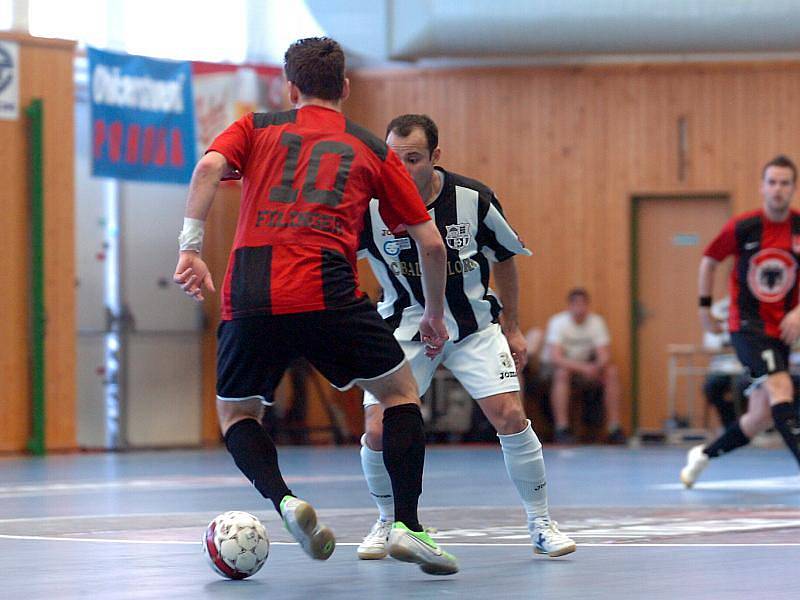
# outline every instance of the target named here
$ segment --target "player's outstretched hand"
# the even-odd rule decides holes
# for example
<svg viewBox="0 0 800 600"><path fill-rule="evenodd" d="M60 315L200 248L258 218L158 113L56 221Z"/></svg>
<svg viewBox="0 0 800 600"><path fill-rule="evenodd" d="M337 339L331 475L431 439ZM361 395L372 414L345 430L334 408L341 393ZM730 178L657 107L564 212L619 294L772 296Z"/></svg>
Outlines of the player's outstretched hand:
<svg viewBox="0 0 800 600"><path fill-rule="evenodd" d="M205 300L202 291L205 288L212 292L216 292L208 267L197 252L191 251L180 252L178 262L173 277L173 281L180 286L188 296L199 302Z"/></svg>
<svg viewBox="0 0 800 600"><path fill-rule="evenodd" d="M517 372L522 371L526 365L528 360L527 340L518 327L511 330L503 332L509 345L516 368Z"/></svg>
<svg viewBox="0 0 800 600"><path fill-rule="evenodd" d="M780 324L781 338L786 344L791 346L793 344L800 338L800 312L797 307L786 314Z"/></svg>
<svg viewBox="0 0 800 600"><path fill-rule="evenodd" d="M429 358L433 358L442 352L443 348L449 337L443 316L432 316L425 312L421 320L419 328L421 340L425 345L425 353Z"/></svg>

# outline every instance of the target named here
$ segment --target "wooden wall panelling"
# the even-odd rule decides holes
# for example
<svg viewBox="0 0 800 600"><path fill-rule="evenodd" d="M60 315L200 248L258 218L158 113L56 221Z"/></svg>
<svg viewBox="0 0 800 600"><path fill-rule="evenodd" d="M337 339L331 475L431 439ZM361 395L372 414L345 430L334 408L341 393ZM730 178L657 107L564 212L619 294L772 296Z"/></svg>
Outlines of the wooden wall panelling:
<svg viewBox="0 0 800 600"><path fill-rule="evenodd" d="M49 450L75 448L75 343L74 161L73 43L59 40L44 40L13 33L0 33L0 39L19 42L20 46L20 118L16 121L0 121L0 159L3 183L0 192L4 213L8 218L0 246L3 258L0 275L6 290L0 299L0 314L4 315L0 348L0 374L4 383L0 398L0 411L4 416L0 425L0 451L24 450L29 435L30 413L30 373L28 359L30 344L28 329L29 282L27 152L25 107L36 97L44 100L44 140L45 246L46 370L46 445Z"/></svg>
<svg viewBox="0 0 800 600"><path fill-rule="evenodd" d="M800 63L786 62L536 68L409 70L363 70L351 74L352 94L345 107L349 116L382 136L387 120L403 112L425 112L438 121L444 166L481 180L495 189L516 229L534 252L534 257L519 260L522 288L522 326L544 325L551 314L561 309L565 292L573 285L585 285L593 295L595 307L606 317L612 333L614 360L619 364L626 390L630 390L630 224L632 195L650 193L728 192L736 212L759 205L758 184L761 164L781 151L800 161L800 140L790 134L800 128L800 108L794 100L800 91ZM677 118L687 118L687 166L684 180L678 179ZM630 396L628 392L623 413L627 420L630 415ZM686 321L694 327L694 313Z"/></svg>
<svg viewBox="0 0 800 600"><path fill-rule="evenodd" d="M24 128L17 121L0 121L0 206L6 218L0 240L0 281L4 282L5 291L0 295L0 355L0 374L3 384L0 390L0 444L1 451L20 450L25 447L29 430L30 380L28 374L29 337L28 270L28 255L27 182L18 164L25 157L19 153L27 147Z"/></svg>

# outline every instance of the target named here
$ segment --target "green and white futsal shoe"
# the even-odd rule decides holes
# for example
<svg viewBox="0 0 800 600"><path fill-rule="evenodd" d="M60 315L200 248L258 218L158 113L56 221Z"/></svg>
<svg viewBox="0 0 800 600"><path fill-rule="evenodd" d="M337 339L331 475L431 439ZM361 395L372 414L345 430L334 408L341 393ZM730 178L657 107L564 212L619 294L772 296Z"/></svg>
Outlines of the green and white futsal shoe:
<svg viewBox="0 0 800 600"><path fill-rule="evenodd" d="M306 501L287 495L282 500L280 505L284 526L311 558L319 560L328 560L335 548L335 537L332 530L326 526L318 523L314 508Z"/></svg>
<svg viewBox="0 0 800 600"><path fill-rule="evenodd" d="M389 556L401 561L415 563L426 573L434 575L448 575L457 573L459 569L457 561L454 556L442 550L430 536L427 532L417 532L410 530L403 522L397 521L393 524L389 537L388 546Z"/></svg>
<svg viewBox="0 0 800 600"><path fill-rule="evenodd" d="M703 451L705 446L701 444L695 446L690 449L687 455L687 463L680 473L680 479L686 488L691 488L694 484L699 476L709 463L709 456Z"/></svg>
<svg viewBox="0 0 800 600"><path fill-rule="evenodd" d="M389 537L392 527L392 521L384 521L379 518L357 549L357 554L359 559L368 560L376 560L384 558L388 555L388 545Z"/></svg>
<svg viewBox="0 0 800 600"><path fill-rule="evenodd" d="M538 518L534 520L530 530L531 538L535 554L544 554L550 557L559 557L576 551L576 543L571 539L560 531L556 522L548 518Z"/></svg>

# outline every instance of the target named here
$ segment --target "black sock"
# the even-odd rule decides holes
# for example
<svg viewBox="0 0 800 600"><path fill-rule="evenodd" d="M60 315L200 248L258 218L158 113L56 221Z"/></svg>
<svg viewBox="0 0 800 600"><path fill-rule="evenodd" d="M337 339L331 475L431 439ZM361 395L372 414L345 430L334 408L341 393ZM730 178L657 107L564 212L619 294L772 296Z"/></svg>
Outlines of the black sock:
<svg viewBox="0 0 800 600"><path fill-rule="evenodd" d="M280 503L284 496L293 494L283 480L278 464L277 451L273 442L263 427L254 419L249 418L237 422L229 428L225 436L225 443L237 466L263 496L272 501L280 515Z"/></svg>
<svg viewBox="0 0 800 600"><path fill-rule="evenodd" d="M727 429L737 420L735 408L733 403L720 398L719 401L711 401L717 409L722 425Z"/></svg>
<svg viewBox="0 0 800 600"><path fill-rule="evenodd" d="M775 426L780 433L785 443L800 464L800 422L793 402L784 402L772 405L771 410Z"/></svg>
<svg viewBox="0 0 800 600"><path fill-rule="evenodd" d="M711 458L714 458L748 444L750 440L747 437L742 431L738 421L736 421L716 440L712 443L704 448L704 452Z"/></svg>
<svg viewBox="0 0 800 600"><path fill-rule="evenodd" d="M411 403L386 408L383 417L383 460L391 480L395 506L395 520L403 522L412 531L422 531L417 512L419 497L422 491L422 480L425 451L424 425L419 406Z"/></svg>

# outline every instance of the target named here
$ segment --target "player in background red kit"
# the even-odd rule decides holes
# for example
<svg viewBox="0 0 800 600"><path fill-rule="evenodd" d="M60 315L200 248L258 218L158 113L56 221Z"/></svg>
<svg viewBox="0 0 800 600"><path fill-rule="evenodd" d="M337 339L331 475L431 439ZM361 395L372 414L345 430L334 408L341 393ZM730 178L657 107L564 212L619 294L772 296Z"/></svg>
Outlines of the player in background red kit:
<svg viewBox="0 0 800 600"><path fill-rule="evenodd" d="M430 356L440 353L448 336L444 321L445 248L441 238L404 166L384 142L343 116L340 108L349 93L341 47L330 38L310 38L297 41L285 53L285 70L289 96L296 109L275 113L250 113L230 126L214 140L192 175L174 280L194 299L203 300L203 288L214 291L210 273L200 256L204 223L220 179L243 177L242 200L235 238L222 289L222 320L218 333L217 372L217 410L226 446L240 469L264 497L272 501L289 531L312 558L327 560L336 545L331 529L318 523L314 509L290 491L281 475L274 443L260 424L263 408L292 358L305 357L340 390L356 384L378 397L384 407L384 460L392 482L398 521L390 537L390 556L419 564L425 573L450 574L459 571L455 558L440 549L420 525L417 513L424 459L424 435L417 388L399 344L369 301L358 290L355 263L359 235L371 197L380 198L382 215L393 231L405 230L421 248L426 313L418 330Z"/></svg>
<svg viewBox="0 0 800 600"><path fill-rule="evenodd" d="M800 464L800 423L795 405L793 385L788 370L790 347L800 336L800 308L798 304L798 264L800 260L800 213L789 207L796 188L797 169L791 160L781 154L763 167L760 191L763 198L763 209L745 213L730 220L706 250L699 267L699 313L704 330L718 334L721 328L711 315L713 279L717 265L728 256L734 256L735 262L730 278L730 299L729 331L738 359L748 370L753 381L747 412L711 444L694 446L690 451L680 477L686 487L691 487L710 460L748 444L753 437L774 424L790 451Z"/></svg>

